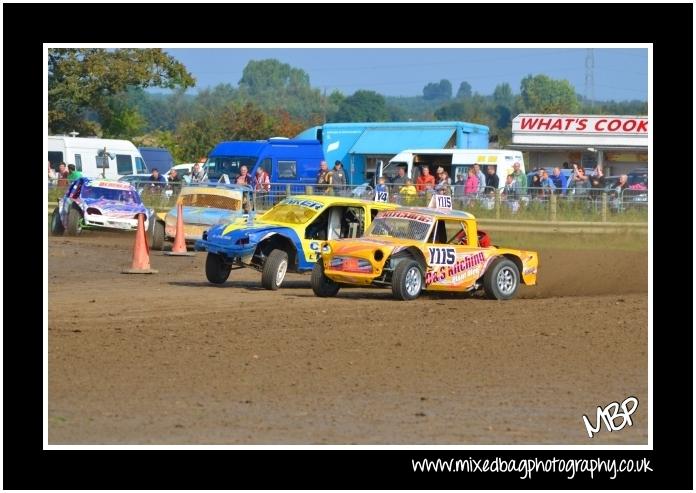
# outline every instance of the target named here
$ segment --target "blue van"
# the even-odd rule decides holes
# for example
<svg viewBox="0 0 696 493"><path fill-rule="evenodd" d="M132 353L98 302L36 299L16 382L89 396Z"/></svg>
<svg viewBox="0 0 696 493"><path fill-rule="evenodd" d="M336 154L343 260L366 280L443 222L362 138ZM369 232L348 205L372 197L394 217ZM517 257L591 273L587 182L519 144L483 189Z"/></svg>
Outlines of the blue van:
<svg viewBox="0 0 696 493"><path fill-rule="evenodd" d="M140 147L138 148L144 160L148 170L151 170L155 168L164 176L174 164L173 158L169 151L165 148L147 147Z"/></svg>
<svg viewBox="0 0 696 493"><path fill-rule="evenodd" d="M258 167L262 166L269 175L272 184L295 184L310 185L315 183L320 167L320 162L324 159L321 143L317 140L274 138L268 140L220 142L209 154L205 167L209 181L217 181L226 173L232 182L239 176L241 166L246 166L250 175L254 178Z"/></svg>

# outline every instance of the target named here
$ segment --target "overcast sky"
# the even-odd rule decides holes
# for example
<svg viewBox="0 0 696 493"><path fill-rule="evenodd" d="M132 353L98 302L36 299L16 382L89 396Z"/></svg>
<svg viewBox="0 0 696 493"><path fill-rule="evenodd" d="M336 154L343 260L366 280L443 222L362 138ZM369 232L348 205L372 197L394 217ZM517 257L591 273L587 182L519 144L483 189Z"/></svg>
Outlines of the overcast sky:
<svg viewBox="0 0 696 493"><path fill-rule="evenodd" d="M455 95L461 81L468 81L476 92L490 95L497 84L507 81L518 93L521 79L528 74L545 74L557 79L568 79L580 95L585 93L586 49L561 48L416 48L412 49L356 48L339 49L333 48L302 49L288 48L204 48L166 49L166 51L181 61L196 78L198 86L190 92L222 83L229 83L236 86L247 63L251 60L274 58L306 71L310 77L311 85L331 93L335 88L348 95L359 89L368 89L390 96L411 96L422 95L422 89L427 83L447 79L451 81ZM594 48L594 91L596 100L647 100L648 72L648 54L646 48Z"/></svg>

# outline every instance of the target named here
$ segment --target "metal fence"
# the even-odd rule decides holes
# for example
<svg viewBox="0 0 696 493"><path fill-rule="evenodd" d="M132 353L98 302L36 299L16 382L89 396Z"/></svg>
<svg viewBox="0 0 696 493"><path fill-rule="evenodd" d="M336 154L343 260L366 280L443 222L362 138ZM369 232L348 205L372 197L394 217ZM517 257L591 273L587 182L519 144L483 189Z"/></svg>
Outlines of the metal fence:
<svg viewBox="0 0 696 493"><path fill-rule="evenodd" d="M540 220L557 221L619 221L648 222L648 190L625 189L621 191L596 189L559 191L551 191L541 188L529 188L523 193L516 191L508 193L503 189L486 193L466 193L463 186L453 185L451 191L454 209L467 211L481 218ZM255 190L254 202L256 211L265 211L287 197L297 195L325 195L349 197L375 200L376 190L368 185L348 185L340 186L309 184L291 184L273 183L263 189ZM133 182L146 206L158 209L167 209L175 206L182 185L145 182ZM434 191L412 189L386 184L387 201L406 206L425 206L429 204ZM55 202L66 193L67 184L52 183L48 187L49 202Z"/></svg>

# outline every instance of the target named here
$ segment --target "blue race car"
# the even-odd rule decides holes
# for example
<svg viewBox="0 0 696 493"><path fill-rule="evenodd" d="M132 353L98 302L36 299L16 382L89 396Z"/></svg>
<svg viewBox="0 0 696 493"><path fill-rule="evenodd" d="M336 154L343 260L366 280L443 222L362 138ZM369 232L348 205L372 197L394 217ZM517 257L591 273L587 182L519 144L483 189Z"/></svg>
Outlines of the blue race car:
<svg viewBox="0 0 696 493"><path fill-rule="evenodd" d="M79 235L84 228L97 229L136 230L138 223L137 216L141 213L145 214L145 225L146 231L153 212L144 206L139 195L133 186L127 183L101 179L94 179L82 177L72 182L65 194L60 200L52 215L51 232L55 235Z"/></svg>
<svg viewBox="0 0 696 493"><path fill-rule="evenodd" d="M216 225L203 232L202 239L195 242L195 250L208 252L206 263L206 277L211 283L222 284L228 279L232 268L251 268L262 272L261 284L266 289L277 290L283 282L286 272L311 272L320 252L319 247L322 241L350 237L359 238L379 211L398 208L397 204L376 202L344 197L322 196L293 196L283 200L256 220L250 215L247 220L239 219L228 224Z"/></svg>

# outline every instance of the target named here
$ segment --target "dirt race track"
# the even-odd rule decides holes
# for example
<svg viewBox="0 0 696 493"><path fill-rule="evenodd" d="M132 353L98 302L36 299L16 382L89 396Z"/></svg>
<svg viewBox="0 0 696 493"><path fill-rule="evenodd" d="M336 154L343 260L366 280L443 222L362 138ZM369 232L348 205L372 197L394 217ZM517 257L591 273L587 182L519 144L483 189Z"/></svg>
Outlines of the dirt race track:
<svg viewBox="0 0 696 493"><path fill-rule="evenodd" d="M152 252L151 264L160 274L131 276L119 272L131 262L133 236L89 232L78 238L49 237L48 319L49 349L49 444L647 444L648 403L647 384L647 252L595 251L589 254L565 250L542 251L538 287L522 287L519 300L499 302L464 296L425 295L413 302L396 302L388 290L344 289L336 299L318 299L312 294L308 276L289 275L282 290L271 292L260 289L258 272L236 269L225 286L210 286L204 276L205 254L177 259ZM586 413L594 424L596 408L631 396L640 400L632 425L614 433L603 429L589 440L581 416Z"/></svg>

